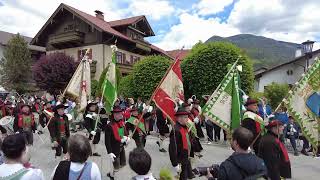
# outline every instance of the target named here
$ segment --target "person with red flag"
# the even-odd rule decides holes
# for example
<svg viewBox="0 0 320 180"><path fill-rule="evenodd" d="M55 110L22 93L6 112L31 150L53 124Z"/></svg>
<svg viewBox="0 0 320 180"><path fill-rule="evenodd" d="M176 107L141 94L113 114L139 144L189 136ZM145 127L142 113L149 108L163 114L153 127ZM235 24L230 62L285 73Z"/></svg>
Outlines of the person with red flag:
<svg viewBox="0 0 320 180"><path fill-rule="evenodd" d="M146 134L144 122L144 119L140 117L141 115L141 114L139 115L138 109L137 107L133 107L131 110L131 117L127 120L126 125L128 132L131 130L133 134L132 137L134 140L137 148L144 148L146 143Z"/></svg>
<svg viewBox="0 0 320 180"><path fill-rule="evenodd" d="M280 141L279 136L283 133L284 127L282 123L278 120L272 120L266 127L268 130L266 134L261 138L259 146L258 155L259 157L263 159L266 165L268 172L268 176L269 176L271 180L279 180L285 178L291 178L291 167L288 153L284 144Z"/></svg>
<svg viewBox="0 0 320 180"><path fill-rule="evenodd" d="M175 114L176 119L176 123L170 134L169 154L171 162L180 180L185 180L194 178L195 176L192 171L191 163L189 159L190 158L191 148L191 140L189 134L188 129L186 125L188 120L188 115L191 113L183 107L179 107L176 113Z"/></svg>

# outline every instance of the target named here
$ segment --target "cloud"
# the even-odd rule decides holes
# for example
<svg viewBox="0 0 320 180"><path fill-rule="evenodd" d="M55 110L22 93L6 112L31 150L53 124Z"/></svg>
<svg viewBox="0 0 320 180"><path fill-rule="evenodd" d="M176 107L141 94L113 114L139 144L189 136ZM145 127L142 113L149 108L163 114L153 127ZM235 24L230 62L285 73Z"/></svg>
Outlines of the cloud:
<svg viewBox="0 0 320 180"><path fill-rule="evenodd" d="M219 18L211 18L207 19L203 18L196 14L183 13L179 17L180 21L179 24L172 26L169 31L160 42L156 43L155 44L162 48L166 50L179 49L183 46L186 48L190 48L196 43L200 40L205 42L209 38L214 35L225 36L229 36L238 34L239 32L237 29L225 23L221 23Z"/></svg>
<svg viewBox="0 0 320 180"><path fill-rule="evenodd" d="M257 0L249 0L243 1L244 0L236 2L228 20L228 24L237 28L243 33L250 33L265 36L279 40L300 43L308 39L315 40L316 36L320 30L320 11L319 13L320 5L318 0L303 0L305 1L295 0L286 1L276 0L263 1Z"/></svg>
<svg viewBox="0 0 320 180"><path fill-rule="evenodd" d="M128 10L129 11L134 15L146 15L150 17L151 19L156 20L160 20L162 17L169 16L175 11L174 7L171 5L169 1L161 0L131 0Z"/></svg>
<svg viewBox="0 0 320 180"><path fill-rule="evenodd" d="M210 15L218 13L223 11L226 6L230 5L233 1L234 0L202 0L198 3L193 5L193 8L196 8L199 15Z"/></svg>
<svg viewBox="0 0 320 180"><path fill-rule="evenodd" d="M94 16L94 10L99 10L103 11L106 20L113 20L123 18L125 15L125 11L118 8L116 3L111 0L95 0L93 4L86 0L67 0L63 1L55 0L46 1L40 0L30 0L26 1L20 0L5 0L2 2L4 6L0 6L0 24L1 30L10 32L15 33L20 33L24 35L32 37L36 34L59 5L60 3L64 3Z"/></svg>

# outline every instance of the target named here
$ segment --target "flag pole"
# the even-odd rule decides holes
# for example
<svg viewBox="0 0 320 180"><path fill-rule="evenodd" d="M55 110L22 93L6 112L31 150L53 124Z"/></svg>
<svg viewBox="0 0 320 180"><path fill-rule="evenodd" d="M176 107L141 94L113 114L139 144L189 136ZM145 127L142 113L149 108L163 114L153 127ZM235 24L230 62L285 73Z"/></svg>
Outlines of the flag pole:
<svg viewBox="0 0 320 180"><path fill-rule="evenodd" d="M164 75L161 80L158 84L156 88L153 92L153 93L149 99L148 101L152 101L153 97L154 97L155 93L162 83L167 75L174 64L175 64L176 60L179 60L179 56L180 56L184 47L184 45L180 50L180 51L176 57L175 56L175 61L171 64ZM132 133L129 137L132 138L133 135L137 129L139 124L140 123L142 118L145 113L143 111L142 113L139 119L138 118L138 123L136 124L134 129Z"/></svg>

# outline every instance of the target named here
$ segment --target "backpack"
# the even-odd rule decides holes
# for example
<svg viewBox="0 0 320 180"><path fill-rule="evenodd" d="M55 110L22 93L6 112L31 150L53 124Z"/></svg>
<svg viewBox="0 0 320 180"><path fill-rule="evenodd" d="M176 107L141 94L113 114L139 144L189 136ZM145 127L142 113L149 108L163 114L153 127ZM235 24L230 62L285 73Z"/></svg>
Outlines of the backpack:
<svg viewBox="0 0 320 180"><path fill-rule="evenodd" d="M263 172L251 175L249 175L247 171L242 168L237 164L235 163L233 159L227 161L231 162L236 168L237 166L237 168L239 171L243 180L266 180L267 178L267 176Z"/></svg>

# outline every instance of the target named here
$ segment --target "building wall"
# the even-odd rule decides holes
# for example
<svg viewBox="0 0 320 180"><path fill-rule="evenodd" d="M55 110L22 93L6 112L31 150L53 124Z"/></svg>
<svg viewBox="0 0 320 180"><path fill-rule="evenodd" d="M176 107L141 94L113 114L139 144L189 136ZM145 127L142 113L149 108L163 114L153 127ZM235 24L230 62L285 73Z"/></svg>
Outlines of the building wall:
<svg viewBox="0 0 320 180"><path fill-rule="evenodd" d="M111 61L112 51L110 46L103 44L99 44L95 45L85 46L80 47L64 49L60 50L47 51L48 54L54 52L63 52L71 56L77 61L78 59L78 51L81 50L91 48L92 50L92 59L93 61L97 61L96 68L96 72L94 78L95 80L99 80L101 74L103 70ZM118 49L118 51L119 51L126 54L127 59L131 60L130 59L130 55L138 56L138 57L142 58L143 56L129 52L124 50Z"/></svg>
<svg viewBox="0 0 320 180"><path fill-rule="evenodd" d="M261 77L255 80L255 82L254 86L256 91L263 92L265 87L271 84L272 82L286 84L290 84L292 85L296 83L304 72L304 68L301 66L305 66L305 60L301 60L294 63L291 63L272 70L268 72L264 73L263 73ZM313 56L313 58L309 61L311 65L315 60L315 58L319 56L319 54L317 54ZM293 72L292 73L292 74L287 75L288 70Z"/></svg>

